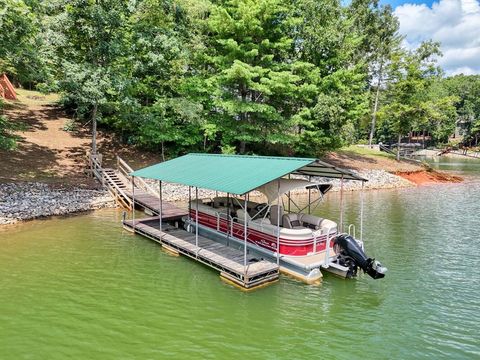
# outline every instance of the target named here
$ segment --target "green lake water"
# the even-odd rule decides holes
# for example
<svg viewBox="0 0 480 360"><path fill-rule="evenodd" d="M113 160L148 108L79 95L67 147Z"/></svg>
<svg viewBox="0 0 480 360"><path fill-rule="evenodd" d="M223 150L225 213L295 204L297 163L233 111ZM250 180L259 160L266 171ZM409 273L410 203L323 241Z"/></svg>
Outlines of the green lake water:
<svg viewBox="0 0 480 360"><path fill-rule="evenodd" d="M480 359L480 182L471 177L466 183L394 190L366 192L364 240L367 254L380 260L389 270L385 279L374 280L362 274L357 280L343 280L326 274L320 286L308 286L285 277L272 286L250 293L244 293L220 281L217 273L186 258L169 256L155 243L123 231L120 224L121 210L103 210L83 215L28 222L20 225L0 228L0 359L321 359ZM346 195L346 223L358 222L359 193ZM338 196L331 193L317 213L333 218L338 215ZM479 162L460 166L463 173L480 175ZM438 167L459 168L446 164Z"/></svg>

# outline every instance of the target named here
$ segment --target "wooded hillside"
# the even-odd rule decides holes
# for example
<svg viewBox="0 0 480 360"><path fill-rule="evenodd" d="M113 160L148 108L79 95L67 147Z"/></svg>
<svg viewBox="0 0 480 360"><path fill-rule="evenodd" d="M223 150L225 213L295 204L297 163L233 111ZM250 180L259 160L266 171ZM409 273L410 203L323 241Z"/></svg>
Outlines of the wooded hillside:
<svg viewBox="0 0 480 360"><path fill-rule="evenodd" d="M480 80L479 76L446 78L434 60L440 56L439 44L428 42L413 51L402 48L402 38L398 32L398 22L389 6L379 5L377 0L353 0L346 6L339 0L232 0L228 1L186 0L72 0L0 0L0 72L6 72L17 85L61 94L61 104L81 123L116 133L126 143L141 146L170 156L189 151L298 155L313 155L351 143L373 141L393 142L412 131L426 131L435 143L445 143L460 119L464 125L466 141L477 140L480 132ZM10 137L12 124L0 116L0 147L13 147Z"/></svg>

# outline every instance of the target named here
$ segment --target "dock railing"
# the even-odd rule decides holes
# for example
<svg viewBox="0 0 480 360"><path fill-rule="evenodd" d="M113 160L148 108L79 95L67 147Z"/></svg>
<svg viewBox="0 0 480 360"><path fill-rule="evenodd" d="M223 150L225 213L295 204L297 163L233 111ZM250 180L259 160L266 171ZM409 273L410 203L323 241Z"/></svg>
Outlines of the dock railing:
<svg viewBox="0 0 480 360"><path fill-rule="evenodd" d="M133 206L131 199L119 185L117 181L113 177L110 173L103 168L102 163L103 158L102 154L95 154L95 155L88 153L89 171L93 177L94 177L101 183L103 188L107 190L119 205L130 210L134 207Z"/></svg>
<svg viewBox="0 0 480 360"><path fill-rule="evenodd" d="M130 174L134 171L122 158L117 155L117 171L128 179L131 180L131 178ZM144 179L139 177L134 177L134 182L135 186L157 197L159 196L159 192L154 190L148 183L146 183Z"/></svg>

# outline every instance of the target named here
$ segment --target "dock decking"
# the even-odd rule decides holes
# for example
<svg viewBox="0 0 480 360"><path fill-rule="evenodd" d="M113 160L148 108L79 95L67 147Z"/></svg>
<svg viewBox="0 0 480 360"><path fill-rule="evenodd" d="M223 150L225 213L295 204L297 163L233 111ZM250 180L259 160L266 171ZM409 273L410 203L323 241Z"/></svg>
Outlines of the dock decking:
<svg viewBox="0 0 480 360"><path fill-rule="evenodd" d="M136 188L135 192L134 197L131 191L128 190L124 192L131 200L133 204L133 198L137 209L139 207L147 210L154 215L159 215L159 198L154 196L150 193ZM168 221L181 219L184 216L188 215L188 211L180 208L173 204L162 200L162 217L163 221Z"/></svg>
<svg viewBox="0 0 480 360"><path fill-rule="evenodd" d="M247 255L247 266L244 266L244 255L243 251L235 249L201 236L198 236L198 248L196 245L195 238L195 234L179 229L167 224L162 223L162 231L159 230L159 216L142 219L134 220L125 220L123 223L124 227L135 233L142 235L182 254L202 263L220 272L221 276L228 280L245 289L251 289L269 283L279 278L279 266L276 264L251 255Z"/></svg>

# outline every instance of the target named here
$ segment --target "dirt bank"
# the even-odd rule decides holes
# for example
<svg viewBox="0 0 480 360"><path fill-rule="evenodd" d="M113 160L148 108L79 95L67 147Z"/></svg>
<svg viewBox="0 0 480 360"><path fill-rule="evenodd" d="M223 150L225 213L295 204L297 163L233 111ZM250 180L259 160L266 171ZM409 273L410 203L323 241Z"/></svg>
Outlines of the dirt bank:
<svg viewBox="0 0 480 360"><path fill-rule="evenodd" d="M23 182L41 182L51 184L65 184L85 188L95 188L95 182L84 174L86 162L86 153L91 144L90 123L72 123L71 119L56 103L58 97L54 95L44 95L38 92L21 89L17 89L18 101L6 101L4 113L8 119L18 125L19 130L14 133L19 137L18 146L14 151L0 150L0 183ZM134 147L121 144L115 137L99 131L97 142L99 150L104 156L104 162L108 166L115 166L117 153L135 168L139 168L160 161L159 155L139 150Z"/></svg>
<svg viewBox="0 0 480 360"><path fill-rule="evenodd" d="M458 183L463 181L463 178L453 175L441 172L425 170L419 170L421 171L403 172L396 172L395 174L417 185L433 184L438 183Z"/></svg>

